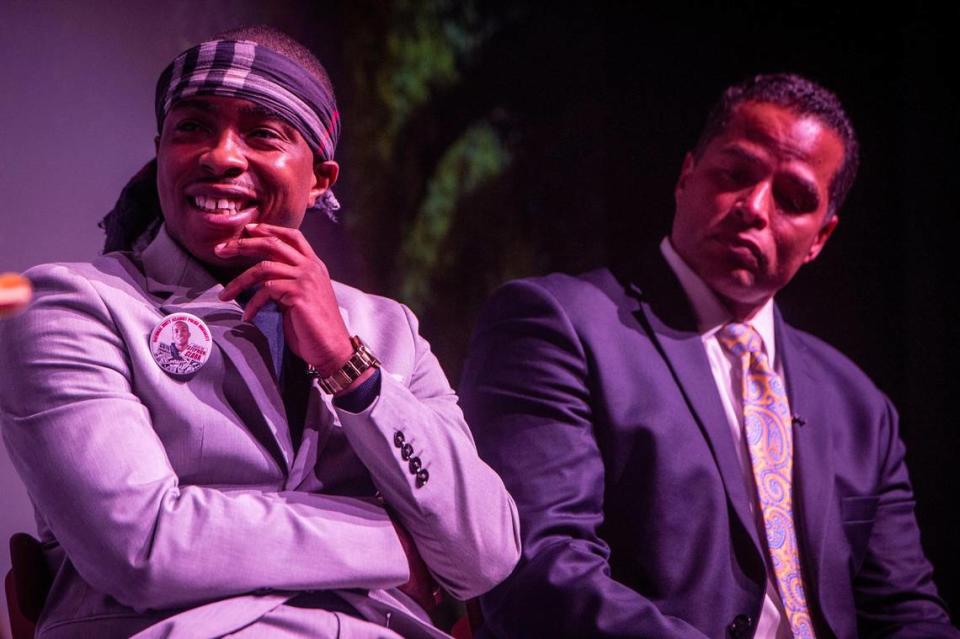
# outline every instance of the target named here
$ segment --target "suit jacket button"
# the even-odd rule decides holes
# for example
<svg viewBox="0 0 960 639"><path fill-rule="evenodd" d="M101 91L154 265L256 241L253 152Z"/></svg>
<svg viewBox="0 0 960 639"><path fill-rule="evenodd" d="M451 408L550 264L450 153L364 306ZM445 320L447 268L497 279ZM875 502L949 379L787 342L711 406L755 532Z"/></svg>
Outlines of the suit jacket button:
<svg viewBox="0 0 960 639"><path fill-rule="evenodd" d="M416 475L416 484L417 488L419 488L426 484L429 479L429 472L425 469L421 469Z"/></svg>
<svg viewBox="0 0 960 639"><path fill-rule="evenodd" d="M409 466L410 472L416 474L421 469L422 465L421 461L419 457L412 457L409 461Z"/></svg>
<svg viewBox="0 0 960 639"><path fill-rule="evenodd" d="M747 637L753 622L752 618L748 615L744 614L738 614L728 627L729 634L734 638Z"/></svg>
<svg viewBox="0 0 960 639"><path fill-rule="evenodd" d="M401 456L404 461L409 460L413 453L413 447L408 442L402 446L401 451Z"/></svg>
<svg viewBox="0 0 960 639"><path fill-rule="evenodd" d="M396 431L393 440L394 444L397 448L401 448L405 442L405 438L402 432Z"/></svg>

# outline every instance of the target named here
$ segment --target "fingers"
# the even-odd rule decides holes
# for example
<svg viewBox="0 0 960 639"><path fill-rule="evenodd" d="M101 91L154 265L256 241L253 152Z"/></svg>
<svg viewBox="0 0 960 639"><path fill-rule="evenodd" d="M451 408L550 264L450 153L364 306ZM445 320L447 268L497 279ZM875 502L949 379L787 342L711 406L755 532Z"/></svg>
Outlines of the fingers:
<svg viewBox="0 0 960 639"><path fill-rule="evenodd" d="M219 294L219 298L224 301L233 299L242 292L257 285L264 285L274 280L295 280L300 272L300 267L284 263L265 260L249 268L225 285L224 289Z"/></svg>
<svg viewBox="0 0 960 639"><path fill-rule="evenodd" d="M315 259L319 259L314 252L311 246L299 229L290 228L263 223L245 225L245 229L251 237L275 237L294 248L301 254Z"/></svg>
<svg viewBox="0 0 960 639"><path fill-rule="evenodd" d="M292 280L279 280L273 279L265 282L251 298L244 308L243 321L251 321L253 318L267 302L272 300L282 307L287 306L285 299L294 296L299 292L299 288L296 282Z"/></svg>
<svg viewBox="0 0 960 639"><path fill-rule="evenodd" d="M245 321L251 321L265 304L272 300L279 302L289 291L290 287L293 283L289 280L270 280L263 285L251 298L249 302L245 305L242 320Z"/></svg>
<svg viewBox="0 0 960 639"><path fill-rule="evenodd" d="M281 238L274 236L262 236L260 237L240 237L217 245L214 249L216 256L223 258L228 258L241 256L261 258L265 260L272 260L289 264L299 264L308 258L293 246L285 242Z"/></svg>

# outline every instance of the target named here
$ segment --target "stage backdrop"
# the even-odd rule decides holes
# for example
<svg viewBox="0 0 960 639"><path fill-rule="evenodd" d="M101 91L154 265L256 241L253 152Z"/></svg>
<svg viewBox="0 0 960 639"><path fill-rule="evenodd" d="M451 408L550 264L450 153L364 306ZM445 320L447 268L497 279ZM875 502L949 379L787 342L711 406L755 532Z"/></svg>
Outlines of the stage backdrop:
<svg viewBox="0 0 960 639"><path fill-rule="evenodd" d="M679 1L670 12L650 13L619 2L545 10L533 2L376 1L255 3L220 0L168 2L8 2L0 2L0 221L0 270L22 270L38 262L91 259L103 241L96 223L113 204L121 186L152 154L154 79L175 53L220 30L253 22L270 22L310 45L330 68L343 115L339 196L345 207L341 225L310 219L306 230L337 278L409 303L455 384L477 310L492 289L509 278L558 270L576 272L604 263L624 263L666 233L672 211L672 188L684 154L694 142L707 109L723 86L755 72L790 70L810 75L838 92L859 130L863 151L863 170L826 251L778 298L788 320L836 345L860 364L899 407L924 540L942 594L955 610L960 604L960 567L953 545L960 532L954 475L960 443L952 400L960 395L953 364L957 361L955 240L945 226L956 214L952 154L958 140L957 96L946 54L956 16L902 6L896 15L873 14L868 25L851 11L802 3L758 3L732 10ZM0 542L17 530L35 531L27 497L4 452L0 452ZM6 551L0 548L0 572L9 566Z"/></svg>

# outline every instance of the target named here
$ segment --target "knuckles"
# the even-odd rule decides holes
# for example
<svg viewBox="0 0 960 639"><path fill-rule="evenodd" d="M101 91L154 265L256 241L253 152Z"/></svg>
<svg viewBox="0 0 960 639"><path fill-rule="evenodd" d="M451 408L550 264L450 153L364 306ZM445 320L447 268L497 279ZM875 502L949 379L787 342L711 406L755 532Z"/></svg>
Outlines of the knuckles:
<svg viewBox="0 0 960 639"><path fill-rule="evenodd" d="M312 261L321 275L325 278L329 279L329 273L327 268L324 262L318 258Z"/></svg>

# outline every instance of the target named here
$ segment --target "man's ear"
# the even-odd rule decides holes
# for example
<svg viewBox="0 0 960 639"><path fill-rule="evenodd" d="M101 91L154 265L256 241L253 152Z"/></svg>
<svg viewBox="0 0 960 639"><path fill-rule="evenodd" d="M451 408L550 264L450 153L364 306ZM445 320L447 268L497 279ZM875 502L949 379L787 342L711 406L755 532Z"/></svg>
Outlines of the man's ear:
<svg viewBox="0 0 960 639"><path fill-rule="evenodd" d="M684 189L689 176L695 168L696 161L692 152L688 152L685 156L677 182L675 186L675 201L678 200Z"/></svg>
<svg viewBox="0 0 960 639"><path fill-rule="evenodd" d="M839 222L839 217L834 213L821 227L818 232L813 243L804 259L804 264L811 262L820 254L827 241L834 231Z"/></svg>
<svg viewBox="0 0 960 639"><path fill-rule="evenodd" d="M327 161L317 162L314 165L315 184L310 193L311 199L315 204L321 195L333 186L339 175L339 166L337 162L328 159Z"/></svg>

